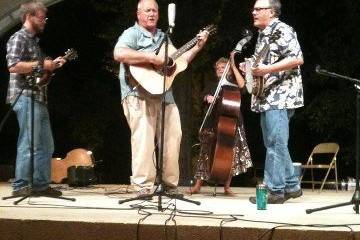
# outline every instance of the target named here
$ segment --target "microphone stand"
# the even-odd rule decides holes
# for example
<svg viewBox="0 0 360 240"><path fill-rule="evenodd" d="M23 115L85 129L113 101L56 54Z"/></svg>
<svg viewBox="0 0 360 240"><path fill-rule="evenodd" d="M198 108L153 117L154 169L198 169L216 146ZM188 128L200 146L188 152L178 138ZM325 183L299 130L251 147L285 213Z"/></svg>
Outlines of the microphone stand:
<svg viewBox="0 0 360 240"><path fill-rule="evenodd" d="M172 194L166 192L162 177L163 169L164 130L165 124L165 109L166 105L165 101L166 87L166 83L168 72L169 63L174 64L172 60L168 57L169 35L171 32L171 27L169 27L165 34L160 46L165 42L164 63L162 68L163 72L163 91L161 99L161 107L160 118L161 122L160 127L160 139L158 151L158 156L156 159L156 172L155 185L157 185L156 189L152 194L148 194L143 196L136 197L123 200L119 200L119 204L131 201L138 200L146 200L150 199L155 196L159 197L158 198L158 211L163 211L162 202L162 198L163 196L167 197L171 199L177 199L198 205L202 204L198 201L190 200L183 197L183 194L176 193Z"/></svg>
<svg viewBox="0 0 360 240"><path fill-rule="evenodd" d="M29 87L31 90L31 95L30 118L30 167L29 184L32 188L33 183L34 165L34 109L35 97L34 90L37 86L36 83L36 79L40 76L41 78L42 73L40 69L34 68L31 74L27 79L28 81L22 88L20 92L11 106L9 110L3 119L0 125L0 132L6 120L9 116L11 111L17 102L26 87ZM15 198L21 198L15 201L13 205L16 205L25 199L33 196L36 197L41 197L41 196L66 200L75 201L75 198L68 198L60 196L56 196L42 195L33 191L29 192L31 193L21 196L16 196L12 195L12 196L3 197L2 200L5 200Z"/></svg>
<svg viewBox="0 0 360 240"><path fill-rule="evenodd" d="M360 158L359 160L360 154L359 148L360 140L360 80L335 73L329 72L325 70L320 69L320 65L316 67L316 72L319 74L332 77L341 79L345 79L353 83L357 93L356 100L356 188L351 200L348 202L337 204L327 206L318 208L311 209L307 209L305 213L309 214L313 212L329 209L339 207L350 205L354 205L353 210L359 215L360 194L359 183L359 177Z"/></svg>

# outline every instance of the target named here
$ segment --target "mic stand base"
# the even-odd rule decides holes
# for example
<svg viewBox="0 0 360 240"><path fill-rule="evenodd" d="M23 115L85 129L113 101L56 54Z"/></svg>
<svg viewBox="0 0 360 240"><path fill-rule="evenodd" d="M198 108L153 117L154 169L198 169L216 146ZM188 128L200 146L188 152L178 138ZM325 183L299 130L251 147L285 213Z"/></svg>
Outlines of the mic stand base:
<svg viewBox="0 0 360 240"><path fill-rule="evenodd" d="M30 192L32 193L22 196L14 196L2 197L2 200L5 200L15 198L20 198L20 199L13 202L14 205L16 205L27 198L36 197L45 197L59 199L72 201L76 201L76 199L74 198L70 198L59 196L51 196L43 194L39 194L34 192Z"/></svg>
<svg viewBox="0 0 360 240"><path fill-rule="evenodd" d="M152 194L146 194L136 197L121 200L120 199L118 203L121 204L132 201L139 200L152 200L153 197L158 197L158 211L160 211L163 209L161 203L161 199L162 197L166 197L171 199L175 199L187 202L198 205L202 204L198 201L192 200L184 198L184 195L179 193L167 193L161 183Z"/></svg>
<svg viewBox="0 0 360 240"><path fill-rule="evenodd" d="M358 190L357 189L354 193L353 197L352 197L351 201L337 204L327 206L323 207L310 209L306 209L306 213L309 214L313 213L314 212L329 209L346 206L350 205L354 205L354 207L353 208L357 215L358 214L359 214L360 195L360 191Z"/></svg>

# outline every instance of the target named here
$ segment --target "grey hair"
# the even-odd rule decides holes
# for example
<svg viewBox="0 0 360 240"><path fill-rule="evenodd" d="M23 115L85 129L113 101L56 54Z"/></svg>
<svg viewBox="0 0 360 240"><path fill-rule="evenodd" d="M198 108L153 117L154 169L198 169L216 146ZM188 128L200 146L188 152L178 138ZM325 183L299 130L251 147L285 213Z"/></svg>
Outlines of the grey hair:
<svg viewBox="0 0 360 240"><path fill-rule="evenodd" d="M274 11L275 13L275 17L279 17L281 13L281 4L280 0L269 0L269 3L271 7Z"/></svg>
<svg viewBox="0 0 360 240"><path fill-rule="evenodd" d="M20 14L22 22L24 23L28 14L33 15L39 10L44 11L46 14L47 10L46 6L42 2L34 0L33 0L25 3L20 6Z"/></svg>

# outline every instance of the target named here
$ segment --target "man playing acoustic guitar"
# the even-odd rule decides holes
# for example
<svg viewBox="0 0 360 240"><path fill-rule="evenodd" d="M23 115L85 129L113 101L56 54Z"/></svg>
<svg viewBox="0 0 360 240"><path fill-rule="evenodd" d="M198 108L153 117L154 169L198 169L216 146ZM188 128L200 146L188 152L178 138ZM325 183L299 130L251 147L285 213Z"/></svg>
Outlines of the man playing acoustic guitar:
<svg viewBox="0 0 360 240"><path fill-rule="evenodd" d="M153 95L146 91L142 86L135 83L130 77L126 69L130 65L134 65L151 64L156 69L160 69L164 61L164 57L153 53L159 48L165 34L157 28L157 24L159 16L158 9L158 3L154 0L139 0L137 8L137 22L131 27L125 30L119 38L114 50L114 59L120 63L120 71L119 76L121 88L123 110L131 131L132 165L132 173L131 182L135 187L138 192L138 196L145 196L149 194L154 184L156 172L155 167L155 141L160 141L159 131L160 121L161 101L162 95ZM178 161L181 137L182 133L181 128L179 112L170 89L165 94L166 107L165 112L163 164L163 180L167 189L176 188L179 178L179 168ZM204 31L198 34L198 40L194 47L182 54L181 57L189 63L202 48L207 40L208 32ZM157 83L150 77L147 81Z"/></svg>

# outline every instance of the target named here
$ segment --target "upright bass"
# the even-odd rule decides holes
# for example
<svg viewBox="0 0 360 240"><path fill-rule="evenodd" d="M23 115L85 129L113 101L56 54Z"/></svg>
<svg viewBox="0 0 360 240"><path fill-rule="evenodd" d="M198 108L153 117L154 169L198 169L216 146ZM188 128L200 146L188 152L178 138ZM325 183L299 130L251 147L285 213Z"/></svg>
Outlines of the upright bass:
<svg viewBox="0 0 360 240"><path fill-rule="evenodd" d="M228 61L221 77L214 95L214 100L209 107L203 121L199 131L199 136L201 144L201 151L200 156L205 156L206 159L199 159L199 164L203 165L198 167L199 170L205 172L206 180L218 184L224 184L228 179L231 173L234 156L233 146L238 122L240 114L240 92L238 88L233 86L224 85L230 68L230 61ZM250 41L252 36L249 34L237 43L235 51L240 52L245 44Z"/></svg>

